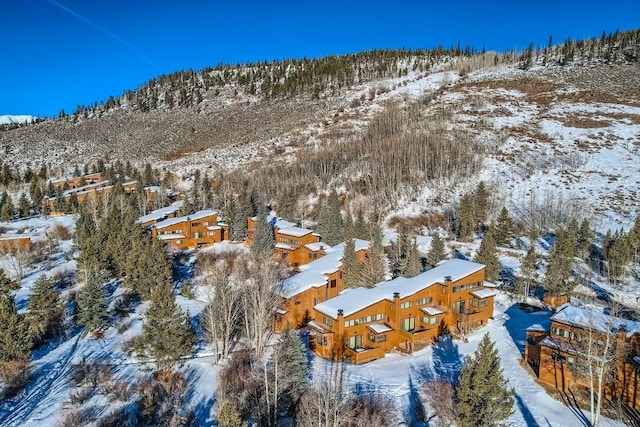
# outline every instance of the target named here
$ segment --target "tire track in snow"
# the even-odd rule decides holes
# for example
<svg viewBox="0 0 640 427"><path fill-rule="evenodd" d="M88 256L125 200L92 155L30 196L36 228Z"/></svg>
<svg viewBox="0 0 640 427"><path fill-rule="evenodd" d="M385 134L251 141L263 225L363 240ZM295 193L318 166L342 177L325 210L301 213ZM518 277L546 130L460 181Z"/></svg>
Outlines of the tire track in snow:
<svg viewBox="0 0 640 427"><path fill-rule="evenodd" d="M43 372L37 372L38 383L34 384L27 395L20 395L12 399L16 404L11 405L11 401L3 403L0 413L0 425L5 426L14 426L23 425L26 420L46 397L60 385L65 383L69 380L65 377L70 368L70 363L77 349L81 336L79 332L72 346L62 361L57 362L50 371L43 375Z"/></svg>

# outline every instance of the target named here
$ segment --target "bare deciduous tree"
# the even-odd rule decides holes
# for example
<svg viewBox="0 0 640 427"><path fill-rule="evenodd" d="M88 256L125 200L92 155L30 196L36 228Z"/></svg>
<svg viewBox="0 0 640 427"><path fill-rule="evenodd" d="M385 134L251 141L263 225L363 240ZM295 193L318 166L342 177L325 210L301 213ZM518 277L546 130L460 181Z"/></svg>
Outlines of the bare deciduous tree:
<svg viewBox="0 0 640 427"><path fill-rule="evenodd" d="M285 270L269 256L256 260L251 266L251 273L242 292L242 297L245 325L245 333L248 339L253 342L258 359L262 356L272 333L270 327L274 321L275 311L281 299L277 291L278 286L285 277Z"/></svg>
<svg viewBox="0 0 640 427"><path fill-rule="evenodd" d="M245 282L243 277L244 273L242 269L246 268L246 264L241 257L233 265L231 259L224 259L219 261L207 259L204 263L199 266L199 273L196 279L208 304L203 311L200 317L200 326L206 339L214 345L217 357L222 358L227 358L231 350L233 342L240 328L242 319L242 288Z"/></svg>

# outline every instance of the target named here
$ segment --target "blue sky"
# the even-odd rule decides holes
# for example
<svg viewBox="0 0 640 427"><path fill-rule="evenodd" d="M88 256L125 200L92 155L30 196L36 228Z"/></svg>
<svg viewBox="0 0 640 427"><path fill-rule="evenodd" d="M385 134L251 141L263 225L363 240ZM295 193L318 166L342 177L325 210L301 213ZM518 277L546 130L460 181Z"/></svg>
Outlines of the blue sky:
<svg viewBox="0 0 640 427"><path fill-rule="evenodd" d="M522 49L532 41L537 46L546 46L550 34L557 43L569 37L576 39L597 36L603 31L629 30L640 26L640 0L617 0L607 2L548 0L474 1L408 1L402 2L354 1L259 1L225 2L198 0L1 0L0 5L0 45L2 49L0 72L0 114L56 115L62 108L71 113L78 104L90 104L135 88L150 78L182 69L198 69L211 65L306 56L312 57L355 52L377 48L431 48L439 45L450 47L459 43L489 50Z"/></svg>

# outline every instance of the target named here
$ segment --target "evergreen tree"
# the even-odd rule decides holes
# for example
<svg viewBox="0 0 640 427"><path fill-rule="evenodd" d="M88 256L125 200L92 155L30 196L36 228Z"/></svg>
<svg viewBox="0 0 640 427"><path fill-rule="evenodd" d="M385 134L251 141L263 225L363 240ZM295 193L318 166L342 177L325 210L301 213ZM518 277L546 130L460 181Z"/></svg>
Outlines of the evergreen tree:
<svg viewBox="0 0 640 427"><path fill-rule="evenodd" d="M476 351L472 357L467 356L465 363L462 369L456 389L458 421L460 427L487 427L503 425L505 420L510 416L513 410L514 398L514 390L509 388L507 381L502 372L500 356L487 332L483 337Z"/></svg>
<svg viewBox="0 0 640 427"><path fill-rule="evenodd" d="M18 203L18 207L17 212L20 217L25 218L29 216L30 214L31 208L31 204L27 197L25 193L24 192L20 194L20 195Z"/></svg>
<svg viewBox="0 0 640 427"><path fill-rule="evenodd" d="M237 224L238 217L238 213L237 204L234 195L228 195L225 200L224 207L224 212L223 216L229 228L228 235L229 233L229 240L234 241L240 241L244 239L244 237L240 235L240 224ZM245 223L247 222L248 218L245 218Z"/></svg>
<svg viewBox="0 0 640 427"><path fill-rule="evenodd" d="M242 419L242 416L236 407L232 403L228 402L224 402L220 408L218 415L218 427L247 427L248 423Z"/></svg>
<svg viewBox="0 0 640 427"><path fill-rule="evenodd" d="M486 265L486 273L485 271L486 280L491 281L496 281L500 278L501 266L497 254L497 250L493 234L493 227L490 227L483 238L478 251L474 260L474 262Z"/></svg>
<svg viewBox="0 0 640 427"><path fill-rule="evenodd" d="M363 266L361 261L357 257L355 249L355 240L349 239L345 244L342 262L343 279L345 288L353 288L358 287L360 280L360 272Z"/></svg>
<svg viewBox="0 0 640 427"><path fill-rule="evenodd" d="M287 327L279 339L276 345L267 365L267 376L269 383L267 392L274 397L269 400L273 402L273 425L277 425L277 418L278 408L289 411L309 385L306 351L305 347L297 332Z"/></svg>
<svg viewBox="0 0 640 427"><path fill-rule="evenodd" d="M262 210L258 215L256 219L253 243L251 247L251 253L257 258L267 257L268 256L273 255L273 250L275 246L275 238L273 229L269 223L266 215L266 211Z"/></svg>
<svg viewBox="0 0 640 427"><path fill-rule="evenodd" d="M635 259L640 253L640 215L637 216L633 226L630 230L628 234L628 238L629 244L633 252ZM582 226L581 229L581 238L584 234L582 232ZM584 226L586 220L582 222Z"/></svg>
<svg viewBox="0 0 640 427"><path fill-rule="evenodd" d="M507 209L503 207L496 221L494 228L495 241L498 246L506 246L508 243L512 235L512 220L509 215Z"/></svg>
<svg viewBox="0 0 640 427"><path fill-rule="evenodd" d="M0 268L0 293L3 294L12 291L20 289L20 284L15 280L11 280L4 269Z"/></svg>
<svg viewBox="0 0 640 427"><path fill-rule="evenodd" d="M183 202L180 211L181 216L187 216L192 214L196 212L195 206L190 196L186 195L185 195L183 200L181 201Z"/></svg>
<svg viewBox="0 0 640 427"><path fill-rule="evenodd" d="M84 287L80 292L77 298L78 311L76 319L76 323L85 326L87 332L98 331L110 325L107 310L107 296L104 290L100 279L94 274L90 274Z"/></svg>
<svg viewBox="0 0 640 427"><path fill-rule="evenodd" d="M584 219L581 223L578 231L577 246L577 255L584 259L589 255L590 250L593 243L593 239L594 235L592 231L588 220Z"/></svg>
<svg viewBox="0 0 640 427"><path fill-rule="evenodd" d="M163 283L155 287L151 294L151 301L143 325L143 333L142 352L155 360L160 370L168 371L178 362L181 357L189 355L196 340L196 336L188 314L183 312L176 303L171 284Z"/></svg>
<svg viewBox="0 0 640 427"><path fill-rule="evenodd" d="M478 186L473 196L474 208L473 207L474 217L474 228L478 227L478 225L486 222L488 213L489 200L490 194L482 180L478 185Z"/></svg>
<svg viewBox="0 0 640 427"><path fill-rule="evenodd" d="M377 233L374 231L372 234L372 239L367 251L360 274L359 286L366 287L371 287L380 282L385 281L385 268L386 270L385 256L380 237L376 237ZM379 229L379 225L375 227Z"/></svg>
<svg viewBox="0 0 640 427"><path fill-rule="evenodd" d="M391 247L391 270L393 277L398 277L406 269L407 261L407 257L410 245L409 240L409 226L405 223L403 223L398 226L398 236L395 242L392 242Z"/></svg>
<svg viewBox="0 0 640 427"><path fill-rule="evenodd" d="M416 238L414 241L409 247L405 263L403 263L403 267L401 273L402 276L408 278L414 277L422 272L422 264L419 251L417 245Z"/></svg>
<svg viewBox="0 0 640 427"><path fill-rule="evenodd" d="M316 230L322 237L323 242L324 242L331 246L336 245L343 241L345 236L343 222L341 212L340 202L337 194L335 190L330 193L328 197L320 199L320 207L317 218Z"/></svg>
<svg viewBox="0 0 640 427"><path fill-rule="evenodd" d="M18 313L14 298L12 295L6 292L0 292L0 364L17 361L28 361L31 349L31 341L28 330L28 325L23 315Z"/></svg>
<svg viewBox="0 0 640 427"><path fill-rule="evenodd" d="M573 255L576 245L571 241L572 237L565 229L560 229L556 236L555 243L549 261L544 280L545 292L551 296L559 296L568 294L572 288L570 281L573 259Z"/></svg>
<svg viewBox="0 0 640 427"><path fill-rule="evenodd" d="M358 209L351 234L352 239L353 238L361 239L365 240L369 238L369 231L367 225L365 221L364 216L362 209Z"/></svg>
<svg viewBox="0 0 640 427"><path fill-rule="evenodd" d="M26 315L26 319L29 325L29 332L36 342L52 337L58 336L62 324L64 309L62 305L59 301L59 294L56 290L54 280L46 277L46 275L41 275L35 282L29 297L28 311Z"/></svg>
<svg viewBox="0 0 640 427"><path fill-rule="evenodd" d="M11 198L5 190L2 196L2 206L0 209L0 219L3 221L9 221L12 219L16 212Z"/></svg>
<svg viewBox="0 0 640 427"><path fill-rule="evenodd" d="M428 253L426 258L427 268L432 268L441 261L447 258L447 254L445 248L444 241L440 238L439 234L435 233L432 238L431 247Z"/></svg>
<svg viewBox="0 0 640 427"><path fill-rule="evenodd" d="M148 236L142 231L138 230L138 232L132 236L131 246L128 253L125 266L125 285L131 289L144 300L149 299L153 289L161 283L171 283L172 279L172 266L162 243L159 239L153 239L149 240Z"/></svg>
<svg viewBox="0 0 640 427"><path fill-rule="evenodd" d="M462 198L459 205L456 217L456 230L460 240L467 241L472 239L474 230L476 225L475 221L474 204L474 200L470 195L466 194Z"/></svg>

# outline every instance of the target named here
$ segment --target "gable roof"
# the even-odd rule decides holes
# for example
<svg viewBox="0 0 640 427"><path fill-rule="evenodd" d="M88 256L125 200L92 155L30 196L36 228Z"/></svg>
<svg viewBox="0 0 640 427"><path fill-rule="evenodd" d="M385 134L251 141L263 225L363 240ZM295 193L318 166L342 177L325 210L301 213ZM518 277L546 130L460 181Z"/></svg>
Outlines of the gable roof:
<svg viewBox="0 0 640 427"><path fill-rule="evenodd" d="M345 317L357 312L369 306L384 300L393 301L393 296L396 292L400 294L400 298L405 298L436 284L443 284L447 276L454 282L483 269L485 265L459 259L452 259L440 263L435 267L412 278L399 277L390 281L382 282L371 288L357 288L345 290L338 296L317 305L313 308L336 319L337 313L341 308Z"/></svg>
<svg viewBox="0 0 640 427"><path fill-rule="evenodd" d="M556 321L570 325L589 329L592 328L601 332L605 333L609 331L616 332L623 326L626 331L627 338L636 333L640 333L640 322L608 315L602 312L588 309L579 308L567 303L560 307L556 313L550 317L550 321Z"/></svg>
<svg viewBox="0 0 640 427"><path fill-rule="evenodd" d="M286 298L290 298L313 287L319 287L326 284L328 275L338 270L342 264L342 260L344 253L345 243L341 243L332 247L328 247L324 256L312 262L299 267L301 272L283 281L280 288L280 294ZM369 246L369 242L364 240L355 239L355 248L356 252L365 249Z"/></svg>

